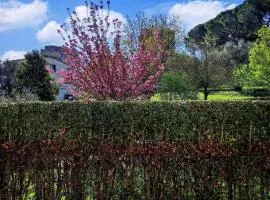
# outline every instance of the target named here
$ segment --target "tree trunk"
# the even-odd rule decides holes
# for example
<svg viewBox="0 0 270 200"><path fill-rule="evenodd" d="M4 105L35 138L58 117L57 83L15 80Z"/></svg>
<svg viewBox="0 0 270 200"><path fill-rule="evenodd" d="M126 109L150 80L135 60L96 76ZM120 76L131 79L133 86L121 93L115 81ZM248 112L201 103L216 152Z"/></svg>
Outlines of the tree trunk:
<svg viewBox="0 0 270 200"><path fill-rule="evenodd" d="M209 91L208 93L208 87L204 87L204 100L208 100Z"/></svg>

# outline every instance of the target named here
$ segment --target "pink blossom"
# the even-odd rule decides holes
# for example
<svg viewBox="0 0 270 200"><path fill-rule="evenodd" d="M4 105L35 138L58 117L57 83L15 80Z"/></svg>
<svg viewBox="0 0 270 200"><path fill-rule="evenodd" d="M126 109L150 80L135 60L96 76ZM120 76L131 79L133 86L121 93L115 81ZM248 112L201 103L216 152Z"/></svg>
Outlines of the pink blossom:
<svg viewBox="0 0 270 200"><path fill-rule="evenodd" d="M46 65L45 67L49 74L53 74L54 72L55 71L51 69L50 65Z"/></svg>
<svg viewBox="0 0 270 200"><path fill-rule="evenodd" d="M71 83L73 92L86 98L86 100L94 98L100 100L112 99L117 100L133 99L143 96L150 97L156 87L158 79L162 74L164 70L161 59L165 52L163 43L160 37L159 30L155 30L151 43L142 40L140 47L135 52L130 50L130 52L124 51L121 44L121 23L117 18L113 22L114 29L113 34L114 40L112 48L107 37L110 24L108 16L102 18L103 4L98 6L85 4L89 7L89 18L81 20L75 13L70 15L71 19L70 30L66 28L59 32L66 42L63 47L64 51L65 61L69 67L57 74L62 77L64 83Z"/></svg>

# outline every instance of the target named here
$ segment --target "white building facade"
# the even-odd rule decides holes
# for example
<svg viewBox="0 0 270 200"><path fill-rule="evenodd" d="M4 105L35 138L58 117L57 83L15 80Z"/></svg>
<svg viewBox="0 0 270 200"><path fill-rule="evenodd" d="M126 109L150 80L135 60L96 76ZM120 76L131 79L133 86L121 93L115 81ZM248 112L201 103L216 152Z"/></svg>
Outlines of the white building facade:
<svg viewBox="0 0 270 200"><path fill-rule="evenodd" d="M50 67L54 74L53 73L53 77L57 80L59 77L56 73L67 68L68 67L64 62L62 58L62 48L57 46L45 46L45 48L41 50L41 54L45 59L47 61L47 65ZM57 101L61 101L72 98L72 96L69 91L69 84L66 84L59 86L58 91L56 98Z"/></svg>
<svg viewBox="0 0 270 200"><path fill-rule="evenodd" d="M53 78L58 82L59 77L60 78L56 73L67 68L68 66L63 60L63 56L62 48L57 46L49 45L51 46L45 46L45 48L41 50L41 55L46 61L46 65L51 68ZM62 85L58 85L58 93L55 100L60 101L73 99L73 96L69 91L70 84L64 84ZM12 60L10 61L15 62L20 65L21 63L25 61L25 59L22 59L18 60ZM14 79L16 75L14 72Z"/></svg>

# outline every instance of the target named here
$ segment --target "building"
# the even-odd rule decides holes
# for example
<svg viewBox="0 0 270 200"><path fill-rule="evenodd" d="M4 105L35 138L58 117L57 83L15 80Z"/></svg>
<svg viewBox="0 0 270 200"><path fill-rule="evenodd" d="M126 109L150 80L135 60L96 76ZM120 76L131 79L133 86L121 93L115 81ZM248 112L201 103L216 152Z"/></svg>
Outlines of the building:
<svg viewBox="0 0 270 200"><path fill-rule="evenodd" d="M62 55L63 55L62 48L57 46L53 46L51 45L49 46L45 46L45 48L41 50L41 55L45 58L47 62L47 66L49 66L54 73L54 75L53 75L56 80L58 79L57 72L67 68L68 66L64 63ZM67 99L72 96L69 92L68 90L69 84L65 84L61 86L59 86L59 90L56 99L57 101L61 101Z"/></svg>
<svg viewBox="0 0 270 200"><path fill-rule="evenodd" d="M62 48L57 46L45 46L45 48L41 50L41 54L45 59L47 63L47 66L51 68L53 72L53 75L52 75L56 80L60 77L57 74L58 70L59 71L67 68L68 66L64 63L62 55ZM69 84L65 84L58 87L58 93L55 100L60 101L67 99L71 99L69 98L72 97L68 89L69 88ZM10 62L16 62L14 63L20 64L26 60L23 59L19 59L21 60L14 60ZM15 71L13 75L15 78Z"/></svg>

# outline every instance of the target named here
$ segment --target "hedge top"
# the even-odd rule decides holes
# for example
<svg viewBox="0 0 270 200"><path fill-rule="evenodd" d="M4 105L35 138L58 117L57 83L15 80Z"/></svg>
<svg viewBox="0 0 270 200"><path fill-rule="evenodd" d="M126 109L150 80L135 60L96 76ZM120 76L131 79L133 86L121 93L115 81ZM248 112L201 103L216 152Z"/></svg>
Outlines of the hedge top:
<svg viewBox="0 0 270 200"><path fill-rule="evenodd" d="M95 102L87 104L76 102L60 102L44 103L38 102L30 103L0 104L0 140L21 141L31 141L60 138L64 134L66 138L82 137L84 141L101 141L106 140L115 141L123 143L138 142L148 142L160 140L185 141L204 139L213 139L232 144L237 144L238 141L249 140L262 140L270 141L270 101L252 101L200 102L196 101L184 102L138 102Z"/></svg>

